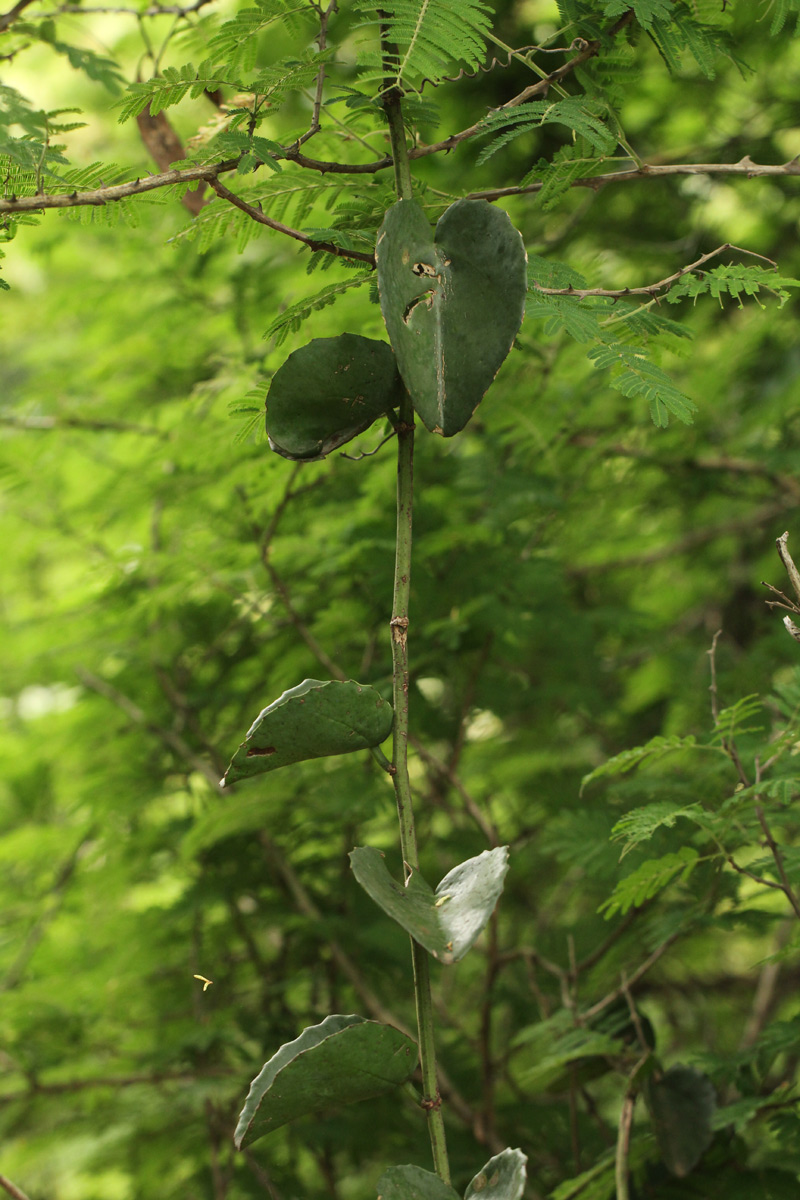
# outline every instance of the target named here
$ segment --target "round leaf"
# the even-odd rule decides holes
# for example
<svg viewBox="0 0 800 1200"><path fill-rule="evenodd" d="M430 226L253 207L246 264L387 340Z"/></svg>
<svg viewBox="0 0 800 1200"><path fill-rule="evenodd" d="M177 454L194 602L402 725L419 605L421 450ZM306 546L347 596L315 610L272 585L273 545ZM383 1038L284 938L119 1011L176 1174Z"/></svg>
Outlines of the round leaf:
<svg viewBox="0 0 800 1200"><path fill-rule="evenodd" d="M307 1028L297 1039L282 1046L264 1066L252 1083L234 1134L235 1146L240 1149L299 1116L377 1096L405 1082L415 1070L418 1056L416 1043L396 1028L351 1014L329 1016L321 1024Z"/></svg>
<svg viewBox="0 0 800 1200"><path fill-rule="evenodd" d="M489 1161L473 1179L467 1188L464 1200L518 1200L522 1197L525 1185L527 1156L518 1149L506 1149Z"/></svg>
<svg viewBox="0 0 800 1200"><path fill-rule="evenodd" d="M683 1177L693 1170L710 1144L713 1136L712 1121L716 1107L715 1089L706 1075L692 1068L678 1065L669 1069L661 1076L647 1079L643 1091L653 1124L657 1142L663 1159L669 1170L678 1177Z"/></svg>
<svg viewBox="0 0 800 1200"><path fill-rule="evenodd" d="M458 1194L435 1174L414 1165L405 1165L388 1168L380 1178L377 1185L378 1200L459 1200Z"/></svg>
<svg viewBox="0 0 800 1200"><path fill-rule="evenodd" d="M351 681L323 681L309 679L287 691L259 714L233 758L222 781L223 786L303 760L347 753L379 745L390 733L393 720L393 709L374 688Z"/></svg>
<svg viewBox="0 0 800 1200"><path fill-rule="evenodd" d="M401 376L427 429L448 437L460 431L467 423L507 355L522 322L527 285L527 258L521 236L505 212L481 200L460 200L448 208L439 221L433 237L422 207L413 200L400 200L388 210L378 236L376 251L381 307Z"/></svg>
<svg viewBox="0 0 800 1200"><path fill-rule="evenodd" d="M319 459L350 440L399 403L402 386L393 352L387 343L352 334L344 334L330 339L316 339L291 354L272 379L267 398L266 424L271 448L286 458L297 460Z"/></svg>
<svg viewBox="0 0 800 1200"><path fill-rule="evenodd" d="M449 872L433 892L418 871L413 871L405 885L399 883L388 872L381 852L372 847L358 847L350 853L351 866L358 882L376 903L437 959L446 964L456 962L466 954L489 919L501 893L508 864L508 847L499 847L464 862Z"/></svg>

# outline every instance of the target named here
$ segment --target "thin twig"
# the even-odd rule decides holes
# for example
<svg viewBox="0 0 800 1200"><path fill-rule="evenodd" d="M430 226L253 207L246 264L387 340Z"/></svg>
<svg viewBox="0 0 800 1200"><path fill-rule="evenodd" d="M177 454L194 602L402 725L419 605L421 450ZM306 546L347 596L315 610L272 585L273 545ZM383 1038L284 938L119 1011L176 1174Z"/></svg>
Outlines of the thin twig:
<svg viewBox="0 0 800 1200"><path fill-rule="evenodd" d="M594 563L590 562L570 566L568 572L573 577L652 564L682 554L699 547L717 538L753 529L768 523L796 506L796 499L787 496L778 502L766 505L750 513L706 527L692 530L673 543L616 559Z"/></svg>
<svg viewBox="0 0 800 1200"><path fill-rule="evenodd" d="M167 440L171 434L153 426L145 426L123 421L111 420L97 420L69 415L21 417L3 413L0 417L0 424L28 431L48 431L60 428L70 428L100 432L114 432L133 433L145 436L152 436Z"/></svg>
<svg viewBox="0 0 800 1200"><path fill-rule="evenodd" d="M225 1078L240 1074L239 1069L222 1067L198 1072L170 1072L140 1073L123 1076L96 1077L66 1081L50 1084L43 1084L36 1081L28 1088L0 1095L0 1106L27 1100L33 1096L44 1095L64 1095L86 1090L109 1088L116 1089L137 1086L157 1086L167 1083L196 1083L200 1080L212 1078Z"/></svg>
<svg viewBox="0 0 800 1200"><path fill-rule="evenodd" d="M565 288L550 288L534 282L531 287L540 294L555 296L571 296L577 299L583 299L589 297L602 297L616 299L640 295L646 295L651 297L668 292L673 285L686 275L698 269L711 259L729 250L761 259L777 270L777 263L763 255L729 243L725 243L669 276L653 284L636 287L626 287L622 289L587 288L580 289L572 286Z"/></svg>
<svg viewBox="0 0 800 1200"><path fill-rule="evenodd" d="M459 793L465 810L483 834L490 846L495 847L500 844L499 833L491 820L484 815L477 803L468 791L457 773L431 753L419 739L412 735L409 740L420 759Z"/></svg>
<svg viewBox="0 0 800 1200"><path fill-rule="evenodd" d="M72 15L104 14L117 15L132 15L138 18L165 15L183 17L193 14L214 0L197 0L190 6L154 4L145 9L138 9L128 6L87 6L72 4L61 5L52 10L37 13L38 18L51 19L65 14Z"/></svg>
<svg viewBox="0 0 800 1200"><path fill-rule="evenodd" d="M49 890L49 904L36 920L27 935L19 952L0 983L0 993L14 989L21 981L24 971L43 937L48 926L57 915L61 908L65 897L65 892L72 879L84 849L94 835L94 826L82 833L72 851L62 863Z"/></svg>
<svg viewBox="0 0 800 1200"><path fill-rule="evenodd" d="M626 994L626 990L635 985L652 967L674 943L680 935L681 931L679 930L674 932L644 960L625 983L612 991L590 1008L582 1012L581 1016L584 1022L589 1022L617 1000Z"/></svg>
<svg viewBox="0 0 800 1200"><path fill-rule="evenodd" d="M776 545L779 555L788 575L793 588L798 599L800 602L800 573L797 568L787 547L789 532L785 531L776 541Z"/></svg>
<svg viewBox="0 0 800 1200"><path fill-rule="evenodd" d="M711 699L711 708L715 726L719 727L719 710L716 665L716 651L718 640L722 633L721 629L716 631L713 637L711 647L707 653L709 658L711 681L709 688ZM738 752L734 739L721 734L720 743L723 750L734 766L741 782L745 787L749 787L749 780Z"/></svg>
<svg viewBox="0 0 800 1200"><path fill-rule="evenodd" d="M257 222L302 243L313 251L323 251L335 256L361 261L373 266L375 262L373 254L343 248L332 243L316 239L269 217L258 208L250 204L225 187L215 176L208 180L210 186L220 198L225 200L245 213Z"/></svg>
<svg viewBox="0 0 800 1200"><path fill-rule="evenodd" d="M756 803L756 814L766 842L775 863L781 882L783 891L796 916L800 917L800 902L791 885L787 876L782 855L780 849L775 841L765 815L760 799Z"/></svg>
<svg viewBox="0 0 800 1200"><path fill-rule="evenodd" d="M91 206L101 206L164 187L203 181L210 183L221 175L236 170L239 159L173 170L117 185L102 186L90 191L41 195L0 197L0 213L18 213ZM800 157L783 164L757 164L746 158L735 164L680 164L649 166L574 180L569 186L598 189L611 184L672 176L729 175L749 178L766 177L800 177ZM371 175L394 166L390 155L368 163L346 163L310 159L290 147L275 157L324 174ZM538 182L527 186L469 192L465 198L495 201L508 196L537 193L543 185ZM409 158L413 160L449 150L466 136L474 136L479 129L477 125L452 138L430 146L411 148Z"/></svg>
<svg viewBox="0 0 800 1200"><path fill-rule="evenodd" d="M634 168L575 179L570 183L570 187L588 188L597 191L610 184L633 182L639 180L679 176L700 176L717 175L749 178L768 177L792 177L800 175L800 156L781 164L757 164L748 155L735 163L710 163L642 164ZM544 185L542 181L535 181L528 185L483 190L470 193L468 198L493 201L516 195L534 194L540 191Z"/></svg>
<svg viewBox="0 0 800 1200"><path fill-rule="evenodd" d="M800 483L792 477L772 470L767 464L752 459L723 455L702 455L678 458L670 457L621 442L605 442L600 435L589 433L574 434L569 440L570 445L583 448L596 448L602 452L604 458L608 456L623 457L645 462L672 474L677 470L684 470L688 472L704 471L761 477L781 490L790 493L800 501ZM765 584L778 594L777 589Z"/></svg>

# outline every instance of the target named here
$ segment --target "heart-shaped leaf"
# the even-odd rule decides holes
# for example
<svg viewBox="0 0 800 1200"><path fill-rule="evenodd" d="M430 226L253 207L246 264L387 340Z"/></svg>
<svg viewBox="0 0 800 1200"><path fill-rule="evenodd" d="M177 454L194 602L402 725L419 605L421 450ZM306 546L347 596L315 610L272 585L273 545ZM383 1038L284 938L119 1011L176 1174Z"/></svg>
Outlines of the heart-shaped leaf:
<svg viewBox="0 0 800 1200"><path fill-rule="evenodd" d="M314 340L291 354L273 377L267 397L266 425L271 448L286 458L297 460L319 459L358 435L399 403L403 388L392 349L387 343L352 334L343 334L338 337Z"/></svg>
<svg viewBox="0 0 800 1200"><path fill-rule="evenodd" d="M309 679L287 691L259 714L233 758L221 782L223 786L303 760L347 753L379 745L390 733L393 720L393 708L371 687L352 681L323 681Z"/></svg>
<svg viewBox="0 0 800 1200"><path fill-rule="evenodd" d="M449 872L433 892L417 870L412 873L404 886L389 874L381 852L372 847L359 847L350 852L351 866L358 882L376 903L437 959L446 964L456 962L466 954L489 919L501 893L508 864L508 847L499 847L464 862Z"/></svg>
<svg viewBox="0 0 800 1200"><path fill-rule="evenodd" d="M652 1120L657 1142L663 1159L669 1170L678 1177L683 1177L693 1170L710 1144L713 1136L712 1121L716 1107L715 1091L708 1077L695 1069L677 1064L658 1077L647 1078L643 1092Z"/></svg>
<svg viewBox="0 0 800 1200"><path fill-rule="evenodd" d="M527 258L521 236L505 212L484 201L459 200L448 208L439 221L433 237L422 207L413 200L400 200L388 210L378 236L376 250L381 308L401 374L417 411L429 430L449 437L461 430L467 423L509 351L522 321L527 285L526 268Z"/></svg>
<svg viewBox="0 0 800 1200"><path fill-rule="evenodd" d="M240 1149L299 1116L377 1096L405 1082L415 1070L418 1056L416 1043L396 1028L351 1014L328 1016L321 1024L307 1028L297 1039L283 1045L265 1065L252 1083L234 1134L235 1146Z"/></svg>
<svg viewBox="0 0 800 1200"><path fill-rule="evenodd" d="M518 1149L507 1149L491 1159L472 1180L466 1190L464 1200L474 1200L479 1197L483 1200L521 1200L525 1185L527 1156Z"/></svg>
<svg viewBox="0 0 800 1200"><path fill-rule="evenodd" d="M378 1200L459 1200L458 1194L438 1176L417 1166L411 1165L404 1165L388 1168L380 1178L377 1185Z"/></svg>

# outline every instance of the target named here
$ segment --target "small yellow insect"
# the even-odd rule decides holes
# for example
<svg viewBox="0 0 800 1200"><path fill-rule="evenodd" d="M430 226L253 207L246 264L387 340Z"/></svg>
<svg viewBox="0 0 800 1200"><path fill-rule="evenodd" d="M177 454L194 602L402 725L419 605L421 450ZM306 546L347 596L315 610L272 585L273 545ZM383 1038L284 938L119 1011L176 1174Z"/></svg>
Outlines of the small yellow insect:
<svg viewBox="0 0 800 1200"><path fill-rule="evenodd" d="M208 987L212 985L213 981L200 974L194 974L192 977L203 982L203 992L205 993Z"/></svg>

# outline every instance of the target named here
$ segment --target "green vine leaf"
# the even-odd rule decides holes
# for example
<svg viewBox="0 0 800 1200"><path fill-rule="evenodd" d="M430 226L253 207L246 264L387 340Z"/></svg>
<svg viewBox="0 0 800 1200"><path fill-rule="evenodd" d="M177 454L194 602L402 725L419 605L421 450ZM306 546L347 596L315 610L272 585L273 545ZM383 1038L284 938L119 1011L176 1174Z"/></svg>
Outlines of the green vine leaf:
<svg viewBox="0 0 800 1200"><path fill-rule="evenodd" d="M328 1016L321 1024L307 1028L297 1039L282 1046L264 1066L252 1083L234 1134L235 1144L238 1150L300 1116L378 1096L405 1082L415 1070L418 1056L416 1042L396 1028L351 1014Z"/></svg>
<svg viewBox="0 0 800 1200"><path fill-rule="evenodd" d="M316 339L291 354L273 378L268 394L266 419L270 448L287 458L297 460L321 459L362 432L398 405L402 394L402 385L393 351L387 343L352 334L343 334L335 338Z"/></svg>
<svg viewBox="0 0 800 1200"><path fill-rule="evenodd" d="M233 758L221 782L222 786L228 786L242 779L272 771L299 761L352 752L377 746L389 735L393 721L393 709L374 688L351 681L323 681L308 679L293 689L289 689L259 714Z"/></svg>
<svg viewBox="0 0 800 1200"><path fill-rule="evenodd" d="M488 1161L468 1185L465 1195L465 1200L475 1200L479 1197L483 1200L521 1200L525 1185L527 1156L518 1149L506 1149Z"/></svg>
<svg viewBox="0 0 800 1200"><path fill-rule="evenodd" d="M527 287L525 251L521 236L505 213L484 201L459 200L448 208L438 222L433 238L422 207L413 200L401 200L389 208L378 236L376 252L382 312L403 379L417 411L430 431L449 437L463 429L507 356L522 321Z"/></svg>
<svg viewBox="0 0 800 1200"><path fill-rule="evenodd" d="M459 1200L458 1194L447 1184L435 1174L415 1165L403 1165L388 1168L380 1178L377 1185L378 1200Z"/></svg>
<svg viewBox="0 0 800 1200"><path fill-rule="evenodd" d="M434 892L418 871L413 871L403 886L388 873L382 852L372 847L359 847L350 852L351 867L358 882L376 903L434 957L446 964L457 962L467 953L488 921L500 896L508 866L508 847L499 847L464 862L445 875Z"/></svg>
<svg viewBox="0 0 800 1200"><path fill-rule="evenodd" d="M657 1142L665 1164L672 1173L681 1179L692 1171L710 1145L713 1135L712 1123L716 1108L716 1099L713 1086L706 1075L690 1067L677 1065L657 1077L650 1077L645 1081L643 1092L652 1120Z"/></svg>

